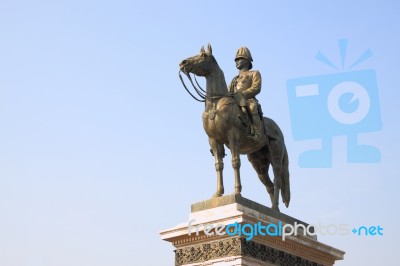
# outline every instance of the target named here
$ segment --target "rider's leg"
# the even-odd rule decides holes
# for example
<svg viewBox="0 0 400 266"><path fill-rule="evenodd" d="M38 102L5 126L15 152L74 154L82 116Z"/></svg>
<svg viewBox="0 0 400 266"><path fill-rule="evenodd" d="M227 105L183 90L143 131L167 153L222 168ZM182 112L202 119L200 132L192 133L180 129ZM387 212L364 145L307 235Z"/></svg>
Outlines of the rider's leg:
<svg viewBox="0 0 400 266"><path fill-rule="evenodd" d="M254 138L257 139L261 137L262 133L262 122L259 115L258 109L258 105L256 101L254 100L249 100L248 103L249 112L251 115L252 122L254 130Z"/></svg>

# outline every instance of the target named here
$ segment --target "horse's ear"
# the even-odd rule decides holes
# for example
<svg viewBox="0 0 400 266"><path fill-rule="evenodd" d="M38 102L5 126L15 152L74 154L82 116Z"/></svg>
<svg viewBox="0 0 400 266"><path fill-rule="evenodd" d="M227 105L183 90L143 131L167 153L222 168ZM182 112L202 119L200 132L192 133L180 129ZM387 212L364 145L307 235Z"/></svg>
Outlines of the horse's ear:
<svg viewBox="0 0 400 266"><path fill-rule="evenodd" d="M208 43L208 49L207 47L209 54L212 54L212 47L210 43Z"/></svg>
<svg viewBox="0 0 400 266"><path fill-rule="evenodd" d="M200 50L200 53L205 53L204 46L202 46Z"/></svg>

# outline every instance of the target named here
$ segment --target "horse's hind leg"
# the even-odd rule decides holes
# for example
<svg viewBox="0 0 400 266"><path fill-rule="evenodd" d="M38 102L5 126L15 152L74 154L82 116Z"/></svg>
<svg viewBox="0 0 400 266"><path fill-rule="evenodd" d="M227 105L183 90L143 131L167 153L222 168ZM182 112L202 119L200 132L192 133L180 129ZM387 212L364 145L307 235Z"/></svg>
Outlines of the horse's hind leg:
<svg viewBox="0 0 400 266"><path fill-rule="evenodd" d="M278 165L273 165L274 179L274 195L272 203L272 208L279 211L279 195L281 188L282 184L281 179L282 173L282 169L281 165L277 166Z"/></svg>
<svg viewBox="0 0 400 266"><path fill-rule="evenodd" d="M269 145L270 143L271 157L271 162L273 170L274 176L274 195L272 204L272 208L278 210L279 212L279 195L282 185L283 171L283 167L282 163L284 154L282 148L281 149L282 145L278 140L270 140Z"/></svg>
<svg viewBox="0 0 400 266"><path fill-rule="evenodd" d="M213 196L214 197L219 197L223 195L224 194L223 177L223 169L224 167L223 158L225 155L224 147L223 144L219 143L214 139L209 137L209 141L211 148L212 153L215 159L215 167L217 174L217 189Z"/></svg>
<svg viewBox="0 0 400 266"><path fill-rule="evenodd" d="M258 152L250 154L248 154L248 158L256 172L259 178L262 183L266 188L271 200L271 204L274 200L274 186L270 178L268 173L270 164L270 162L266 156L263 152L264 151L258 151Z"/></svg>

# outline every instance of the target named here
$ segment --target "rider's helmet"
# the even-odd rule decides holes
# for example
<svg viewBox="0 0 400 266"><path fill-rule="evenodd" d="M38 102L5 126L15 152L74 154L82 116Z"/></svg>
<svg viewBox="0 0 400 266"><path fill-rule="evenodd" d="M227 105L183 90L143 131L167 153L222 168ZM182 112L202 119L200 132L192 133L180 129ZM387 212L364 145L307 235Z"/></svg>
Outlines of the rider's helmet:
<svg viewBox="0 0 400 266"><path fill-rule="evenodd" d="M236 54L235 61L240 58L245 58L249 60L250 64L249 70L250 69L252 68L252 64L251 62L253 61L250 51L247 47L240 47L237 52Z"/></svg>

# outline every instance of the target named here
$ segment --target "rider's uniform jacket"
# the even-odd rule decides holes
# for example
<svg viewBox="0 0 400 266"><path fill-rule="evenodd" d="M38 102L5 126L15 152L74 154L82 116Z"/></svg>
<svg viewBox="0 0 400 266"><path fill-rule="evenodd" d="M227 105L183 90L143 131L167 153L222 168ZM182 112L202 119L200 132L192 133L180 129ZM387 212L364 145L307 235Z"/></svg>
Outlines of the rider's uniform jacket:
<svg viewBox="0 0 400 266"><path fill-rule="evenodd" d="M242 93L246 99L256 98L254 97L261 92L261 75L259 71L257 70L251 70L249 71L245 71L241 72L238 76L234 77L229 87L229 91L230 93L234 93L238 91L242 92Z"/></svg>

